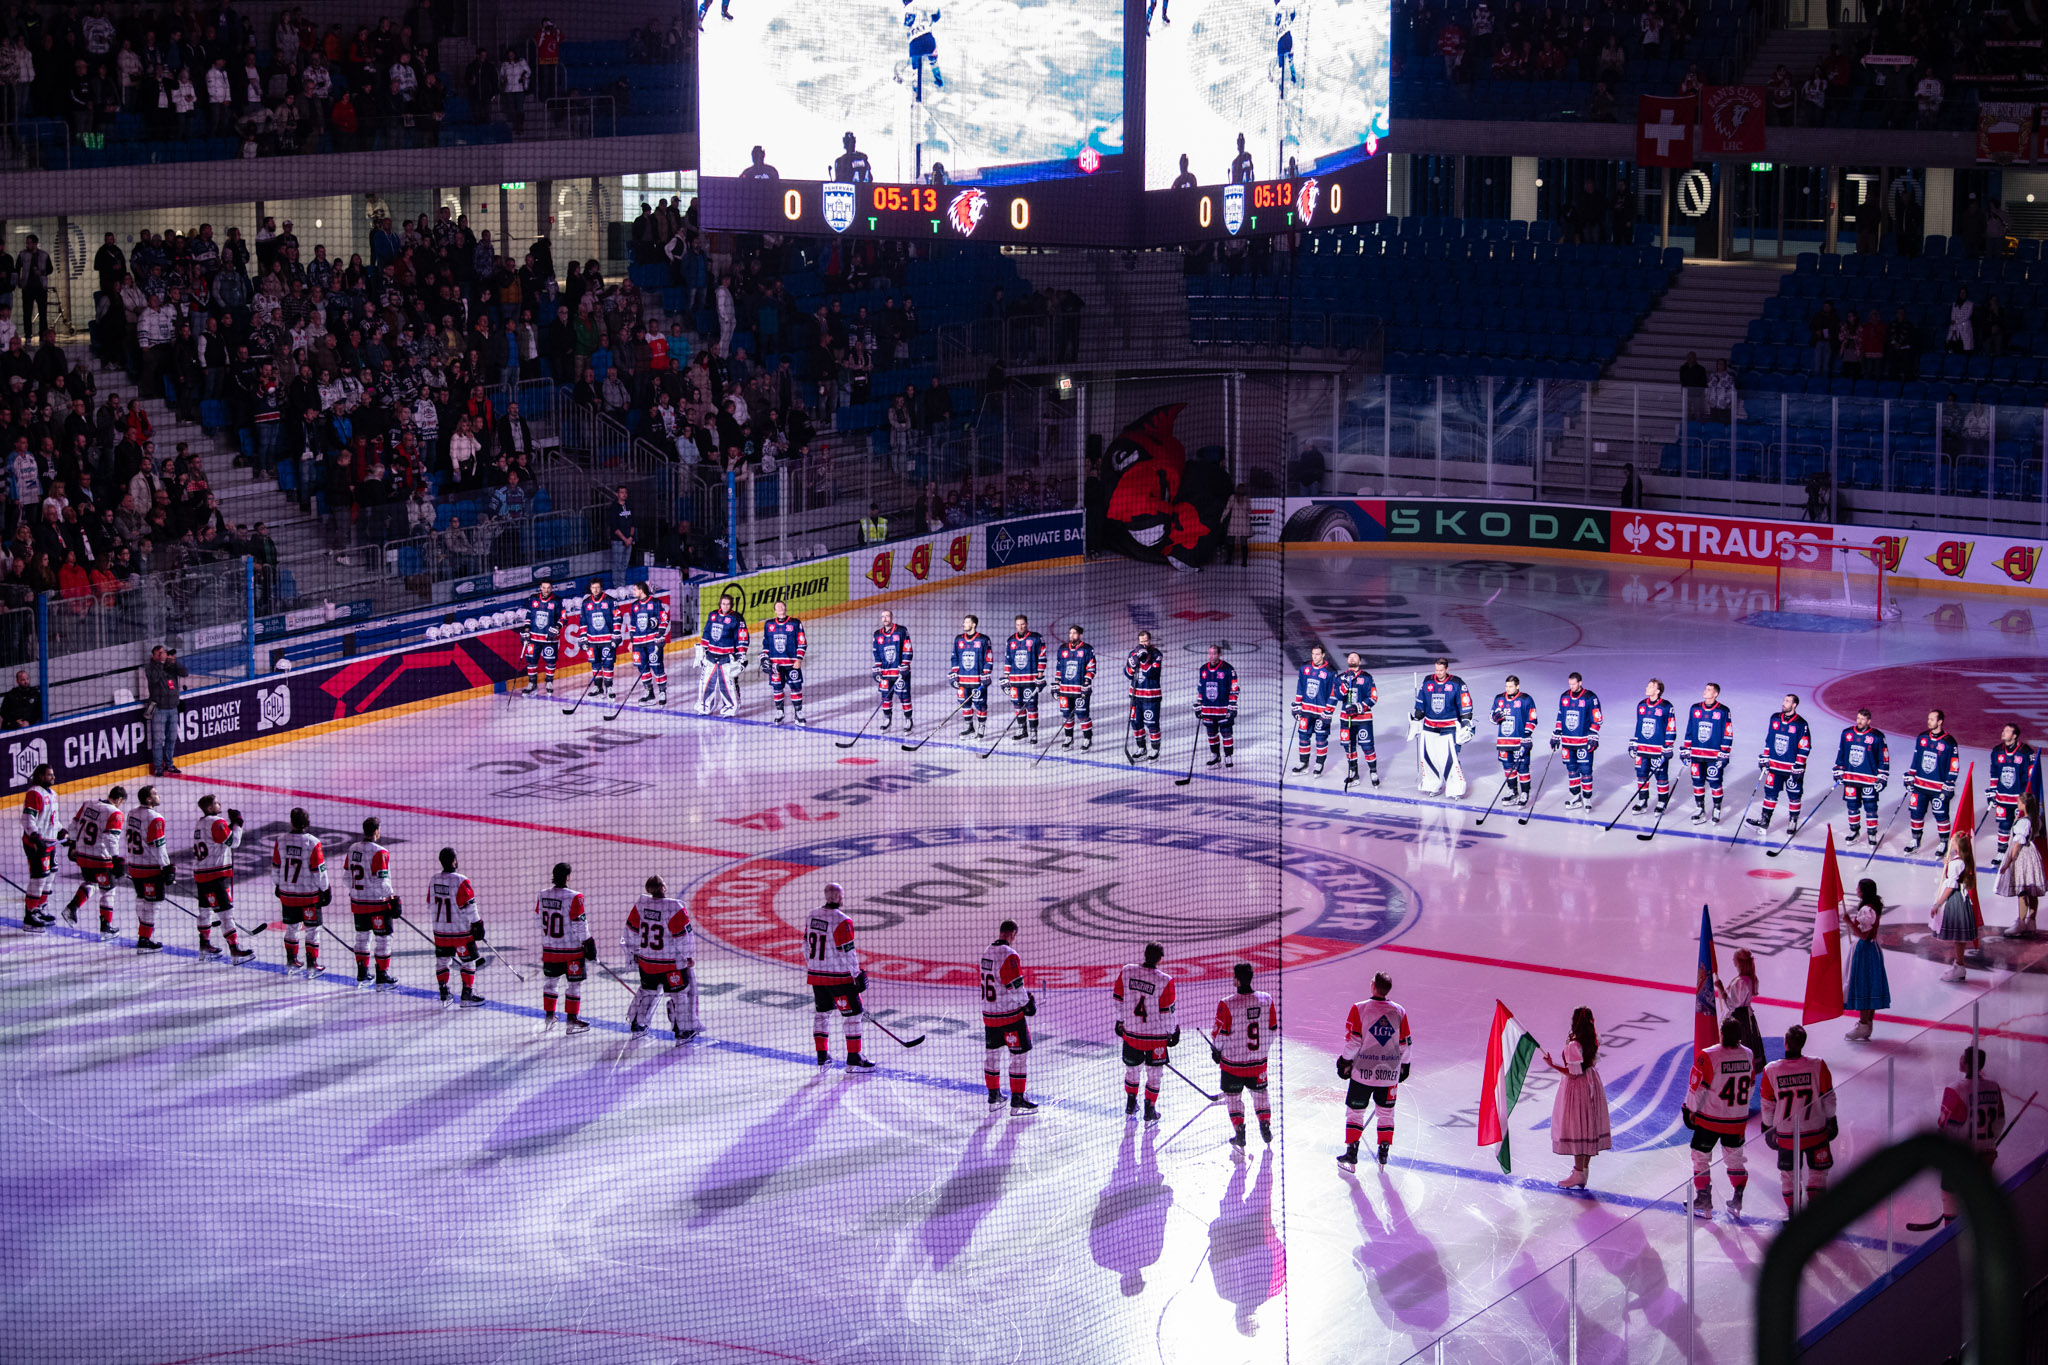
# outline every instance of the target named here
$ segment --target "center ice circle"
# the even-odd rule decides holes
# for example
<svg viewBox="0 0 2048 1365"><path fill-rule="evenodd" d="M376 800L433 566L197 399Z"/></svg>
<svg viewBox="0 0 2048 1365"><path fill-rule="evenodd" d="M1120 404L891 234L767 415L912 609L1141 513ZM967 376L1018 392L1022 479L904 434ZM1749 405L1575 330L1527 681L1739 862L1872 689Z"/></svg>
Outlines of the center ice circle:
<svg viewBox="0 0 2048 1365"><path fill-rule="evenodd" d="M1306 965L1359 952L1397 937L1420 914L1420 895L1404 881L1352 856L1254 834L1221 834L1130 824L1023 823L888 831L807 844L758 856L712 874L690 892L692 915L700 932L740 952L800 967L803 923L830 881L843 885L866 968L872 976L940 985L973 985L979 956L1002 918L1018 920L1034 984L1047 988L1103 986L1148 940L1163 943L1175 974L1190 980L1227 979L1236 961L1250 961L1261 971Z"/></svg>

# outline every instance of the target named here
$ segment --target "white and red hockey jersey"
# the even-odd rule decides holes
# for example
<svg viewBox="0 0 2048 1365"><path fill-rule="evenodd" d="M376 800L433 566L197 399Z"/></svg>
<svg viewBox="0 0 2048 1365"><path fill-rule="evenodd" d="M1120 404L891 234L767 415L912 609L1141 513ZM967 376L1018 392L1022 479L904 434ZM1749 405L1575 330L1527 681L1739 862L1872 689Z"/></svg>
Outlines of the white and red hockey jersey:
<svg viewBox="0 0 2048 1365"><path fill-rule="evenodd" d="M1020 958L1013 946L997 941L986 950L979 964L984 1023L986 1027L1008 1026L1022 1020L1029 995Z"/></svg>
<svg viewBox="0 0 2048 1365"><path fill-rule="evenodd" d="M271 868L276 897L283 906L297 909L318 908L322 893L332 890L321 837L311 832L289 832L273 838Z"/></svg>
<svg viewBox="0 0 2048 1365"><path fill-rule="evenodd" d="M1716 1045L1701 1052L1694 1062L1684 1108L1694 1115L1694 1128L1722 1135L1741 1134L1746 1130L1752 1089L1756 1085L1755 1056L1745 1046Z"/></svg>
<svg viewBox="0 0 2048 1365"><path fill-rule="evenodd" d="M1799 1147L1811 1150L1830 1141L1828 1129L1836 1114L1836 1100L1831 1073L1825 1061L1808 1057L1778 1059L1765 1067L1760 1084L1763 1128L1772 1132L1771 1146L1780 1149L1790 1149L1796 1132Z"/></svg>
<svg viewBox="0 0 2048 1365"><path fill-rule="evenodd" d="M454 940L466 938L479 917L473 908L476 897L470 880L461 872L440 872L429 879L428 902L434 932L438 940L444 937Z"/></svg>
<svg viewBox="0 0 2048 1365"><path fill-rule="evenodd" d="M193 836L194 877L197 882L208 883L231 879L233 875L233 856L242 839L242 830L231 823L225 815L202 816Z"/></svg>
<svg viewBox="0 0 2048 1365"><path fill-rule="evenodd" d="M366 838L352 845L344 860L350 883L350 898L353 905L381 909L397 896L391 880L391 861L389 848Z"/></svg>
<svg viewBox="0 0 2048 1365"><path fill-rule="evenodd" d="M1214 1044L1222 1056L1221 1067L1225 1073L1254 1080L1262 1080L1280 1025L1275 1004L1268 992L1236 993L1219 1001L1214 1022Z"/></svg>
<svg viewBox="0 0 2048 1365"><path fill-rule="evenodd" d="M138 803L128 814L124 828L127 860L131 871L154 871L170 867L172 862L168 847L167 825L160 809Z"/></svg>
<svg viewBox="0 0 2048 1365"><path fill-rule="evenodd" d="M584 942L588 938L584 898L580 892L570 888L550 887L539 894L535 905L542 936L543 962L565 962L582 956Z"/></svg>
<svg viewBox="0 0 2048 1365"><path fill-rule="evenodd" d="M70 832L74 859L81 867L100 868L110 866L122 853L122 833L125 816L118 806L101 799L89 799L81 804L73 819Z"/></svg>
<svg viewBox="0 0 2048 1365"><path fill-rule="evenodd" d="M1981 1077L1965 1077L1944 1090L1939 1111L1938 1127L1942 1133L1969 1147L1982 1159L1994 1156L2005 1127L2005 1106L2001 1087L1995 1081Z"/></svg>
<svg viewBox="0 0 2048 1365"><path fill-rule="evenodd" d="M1375 1087L1391 1087L1399 1084L1402 1068L1409 1060L1411 1041L1408 1019L1402 1007L1388 999L1366 999L1355 1003L1349 1012L1343 1049L1339 1056L1351 1061L1350 1078L1353 1083Z"/></svg>
<svg viewBox="0 0 2048 1365"><path fill-rule="evenodd" d="M54 844L60 831L60 814L55 792L47 787L30 787L26 793L22 810L24 841L37 840L44 844Z"/></svg>
<svg viewBox="0 0 2048 1365"><path fill-rule="evenodd" d="M1118 1011L1118 1021L1123 1025L1123 1037L1135 1045L1166 1043L1177 1030L1175 983L1170 975L1160 969L1127 964L1118 973L1112 992Z"/></svg>
<svg viewBox="0 0 2048 1365"><path fill-rule="evenodd" d="M681 901L674 898L644 895L637 899L627 919L625 945L633 954L637 964L645 971L669 971L679 964L688 966L694 958L694 930L687 909Z"/></svg>
<svg viewBox="0 0 2048 1365"><path fill-rule="evenodd" d="M815 910L808 918L804 942L804 953L808 984L814 986L849 986L861 972L853 923L842 909L828 905Z"/></svg>

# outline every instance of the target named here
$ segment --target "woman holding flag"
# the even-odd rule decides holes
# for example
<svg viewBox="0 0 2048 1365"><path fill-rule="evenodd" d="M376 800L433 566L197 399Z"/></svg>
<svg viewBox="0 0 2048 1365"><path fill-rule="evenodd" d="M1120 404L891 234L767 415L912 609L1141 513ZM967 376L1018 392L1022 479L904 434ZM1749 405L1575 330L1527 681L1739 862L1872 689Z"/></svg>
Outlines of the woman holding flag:
<svg viewBox="0 0 2048 1365"><path fill-rule="evenodd" d="M1951 968L1940 978L1945 982L1963 982L1966 978L1964 955L1967 947L1977 941L1980 932L1975 904L1975 868L1970 829L1960 818L1956 824L1936 901L1930 916L1930 927L1940 940L1953 945L1954 959Z"/></svg>
<svg viewBox="0 0 2048 1365"><path fill-rule="evenodd" d="M1564 1046L1562 1064L1545 1051L1544 1062L1563 1077L1554 1097L1551 1130L1553 1153L1574 1157L1574 1171L1557 1183L1564 1189L1586 1187L1591 1158L1599 1152L1611 1149L1611 1125L1603 1081L1596 1068L1600 1040L1590 1007L1576 1008L1571 1019L1569 1042Z"/></svg>

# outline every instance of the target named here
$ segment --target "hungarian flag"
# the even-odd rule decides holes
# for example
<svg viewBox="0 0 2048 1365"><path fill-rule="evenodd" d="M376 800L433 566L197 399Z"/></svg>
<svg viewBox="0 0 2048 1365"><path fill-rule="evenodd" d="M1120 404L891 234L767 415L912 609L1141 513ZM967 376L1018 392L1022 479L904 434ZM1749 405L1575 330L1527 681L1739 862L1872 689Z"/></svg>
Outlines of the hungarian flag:
<svg viewBox="0 0 2048 1365"><path fill-rule="evenodd" d="M1844 891L1830 825L1827 832L1822 873L1811 943L1801 1022L1809 1024L1839 1017L1844 1008L1840 930Z"/></svg>
<svg viewBox="0 0 2048 1365"><path fill-rule="evenodd" d="M1511 1171L1510 1142L1506 1122L1522 1094L1539 1045L1522 1028L1504 1004L1498 1001L1487 1045L1477 1128L1477 1145L1498 1145L1497 1157L1503 1172Z"/></svg>
<svg viewBox="0 0 2048 1365"><path fill-rule="evenodd" d="M1695 1061L1703 1051L1720 1043L1720 1026L1715 994L1715 981L1719 977L1712 927L1708 907L1703 905L1699 936L1699 952L1696 981L1695 1024Z"/></svg>

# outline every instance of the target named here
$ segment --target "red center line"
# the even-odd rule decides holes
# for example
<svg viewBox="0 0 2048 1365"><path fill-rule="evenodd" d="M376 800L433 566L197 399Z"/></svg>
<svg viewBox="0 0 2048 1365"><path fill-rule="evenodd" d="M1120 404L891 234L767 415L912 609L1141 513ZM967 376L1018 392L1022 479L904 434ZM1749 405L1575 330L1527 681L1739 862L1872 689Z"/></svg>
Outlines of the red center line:
<svg viewBox="0 0 2048 1365"><path fill-rule="evenodd" d="M182 780L200 786L222 786L319 801L332 802L509 828L729 859L748 859L752 854L620 834L545 825L510 819L376 800L362 797L336 795L213 777L200 777L183 773L174 775Z"/></svg>
<svg viewBox="0 0 2048 1365"><path fill-rule="evenodd" d="M1399 944L1386 944L1374 950L1399 953L1475 965L1677 993L1692 996L1697 991L1691 986L1561 967L1533 964ZM1883 1022L1968 1033L1972 1030L1968 1024L1950 1021L1929 1020L1885 1013L1876 1017ZM2048 1043L2048 1036L1995 1028L1984 1028L1980 1035L2037 1043ZM1757 1003L1795 1009L1801 1009L1804 1002L1759 996Z"/></svg>

